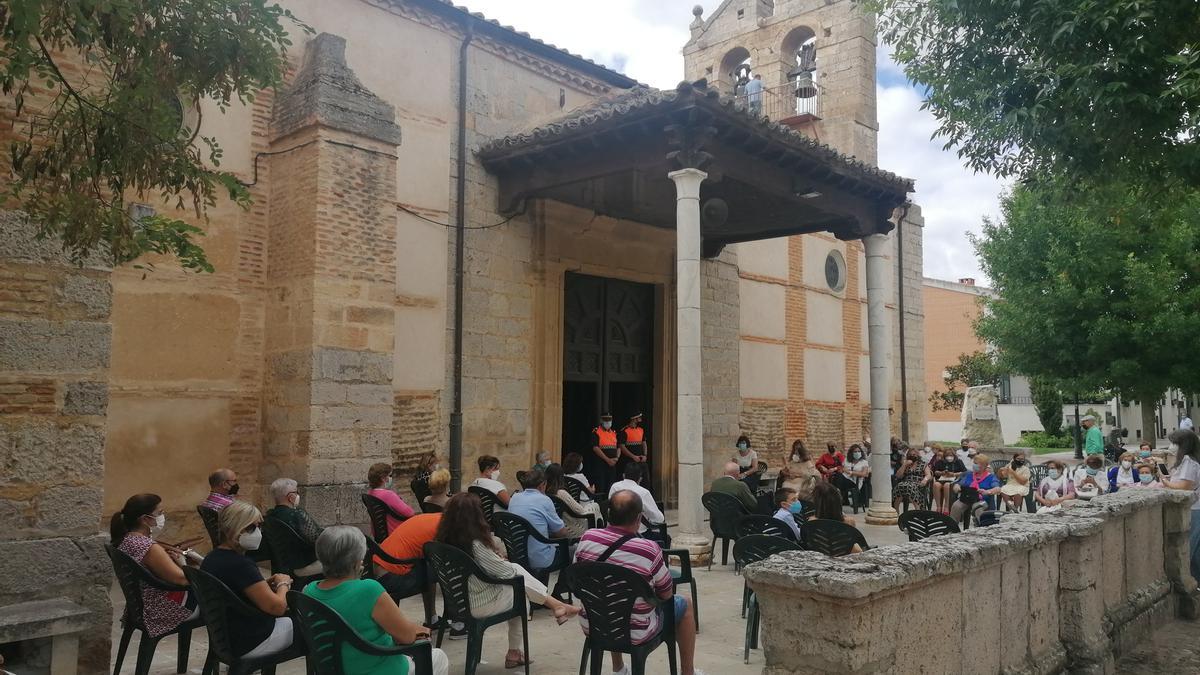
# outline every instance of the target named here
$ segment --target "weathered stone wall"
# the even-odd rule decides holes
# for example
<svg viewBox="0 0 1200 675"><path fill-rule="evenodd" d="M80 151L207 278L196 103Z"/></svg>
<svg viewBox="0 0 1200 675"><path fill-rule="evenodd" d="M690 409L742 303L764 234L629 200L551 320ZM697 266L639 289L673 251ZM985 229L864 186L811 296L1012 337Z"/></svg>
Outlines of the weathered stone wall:
<svg viewBox="0 0 1200 675"><path fill-rule="evenodd" d="M1114 657L1175 613L1195 617L1196 585L1188 571L1187 542L1191 494L1177 490L1126 490L1052 513L1009 516L999 525L882 548L836 559L811 552L786 553L746 567L745 576L761 603L767 675L939 672L988 673L1113 673ZM914 617L937 617L936 649L903 628ZM812 640L810 635L838 635L838 640Z"/></svg>
<svg viewBox="0 0 1200 675"><path fill-rule="evenodd" d="M907 382L908 440L913 445L921 443L926 433L926 418L929 405L926 390L924 342L925 338L923 260L923 235L924 221L919 205L913 204L904 220L902 236L893 236L898 252L902 246L902 258L898 254L894 259L903 262L900 291L904 294L904 311L902 319L905 327L905 378ZM898 325L893 329L894 339L892 351L894 355L893 387L894 413L892 418L895 435L901 436L901 399L900 341ZM897 317L899 314L899 305L897 297Z"/></svg>
<svg viewBox="0 0 1200 675"><path fill-rule="evenodd" d="M111 615L108 593L110 566L102 547L104 538L98 535L103 485L96 479L103 474L111 327L109 320L111 302L110 269L98 256L76 265L66 259L55 240L35 240L35 228L20 212L4 211L0 213L0 607L33 600L68 598L93 611L91 628L81 641L81 673L98 673L107 670Z"/></svg>
<svg viewBox="0 0 1200 675"><path fill-rule="evenodd" d="M742 403L739 385L739 293L736 248L729 247L714 259L701 261L701 321L702 397L704 433L705 483L722 474L724 464L730 457L738 435Z"/></svg>

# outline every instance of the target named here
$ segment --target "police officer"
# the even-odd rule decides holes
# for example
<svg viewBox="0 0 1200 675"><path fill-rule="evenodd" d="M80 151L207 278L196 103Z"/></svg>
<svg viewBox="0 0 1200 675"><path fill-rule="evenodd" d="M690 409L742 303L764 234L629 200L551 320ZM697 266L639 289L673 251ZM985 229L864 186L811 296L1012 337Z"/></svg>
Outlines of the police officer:
<svg viewBox="0 0 1200 675"><path fill-rule="evenodd" d="M619 479L617 465L621 456L618 432L613 427L611 414L604 413L600 418L600 425L592 430L592 453L589 457L589 463L588 476L595 485L599 495L606 497L609 487Z"/></svg>
<svg viewBox="0 0 1200 675"><path fill-rule="evenodd" d="M629 421L621 430L619 436L621 455L621 460L618 465L618 470L623 470L625 464L630 462L645 463L648 459L648 446L644 434L645 428L641 426L643 415L639 413L631 417Z"/></svg>

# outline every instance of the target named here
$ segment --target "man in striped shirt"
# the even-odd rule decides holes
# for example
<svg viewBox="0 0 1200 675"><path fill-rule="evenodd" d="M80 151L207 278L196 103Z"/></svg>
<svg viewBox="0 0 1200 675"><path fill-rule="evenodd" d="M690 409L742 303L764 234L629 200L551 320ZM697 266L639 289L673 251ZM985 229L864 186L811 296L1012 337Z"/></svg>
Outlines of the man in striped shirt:
<svg viewBox="0 0 1200 675"><path fill-rule="evenodd" d="M591 529L584 534L576 550L576 562L597 560L612 548L605 562L625 567L644 577L657 597L674 603L677 644L679 649L682 675L705 675L693 667L696 631L690 603L684 596L674 595L671 574L665 563L661 549L657 543L637 536L643 508L641 498L631 490L621 490L612 494L609 500L609 527L602 529ZM630 619L632 640L636 644L642 644L653 638L661 630L662 618L660 613L640 598L633 606ZM614 675L629 675L621 654L612 653ZM586 614L581 612L580 618L585 635L588 630ZM633 536L613 548L616 543L628 535Z"/></svg>
<svg viewBox="0 0 1200 675"><path fill-rule="evenodd" d="M229 469L224 468L214 471L209 477L210 492L208 496L200 506L219 512L235 500L239 489L236 473Z"/></svg>

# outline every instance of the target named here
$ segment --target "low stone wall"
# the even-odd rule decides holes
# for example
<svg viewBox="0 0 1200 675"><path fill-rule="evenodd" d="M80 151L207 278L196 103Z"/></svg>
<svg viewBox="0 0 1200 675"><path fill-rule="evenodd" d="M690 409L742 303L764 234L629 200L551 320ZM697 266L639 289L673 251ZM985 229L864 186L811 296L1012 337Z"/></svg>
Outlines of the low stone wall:
<svg viewBox="0 0 1200 675"><path fill-rule="evenodd" d="M1114 657L1172 615L1195 618L1196 585L1188 573L1189 493L1165 490L1128 490L1046 514L1011 516L998 525L833 559L813 552L786 553L746 567L745 576L761 602L765 675L844 673L1103 673L1114 673Z"/></svg>

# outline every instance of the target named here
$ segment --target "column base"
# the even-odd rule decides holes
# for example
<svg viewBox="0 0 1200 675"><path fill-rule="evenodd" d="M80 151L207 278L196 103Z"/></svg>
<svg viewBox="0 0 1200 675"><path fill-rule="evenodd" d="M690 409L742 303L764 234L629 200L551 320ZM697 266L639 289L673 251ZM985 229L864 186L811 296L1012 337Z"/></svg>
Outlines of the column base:
<svg viewBox="0 0 1200 675"><path fill-rule="evenodd" d="M693 566L707 564L710 554L711 538L700 534L682 532L672 535L672 548L687 550Z"/></svg>
<svg viewBox="0 0 1200 675"><path fill-rule="evenodd" d="M865 522L871 525L893 525L897 524L898 518L898 513L890 503L872 501L869 505L866 515Z"/></svg>

